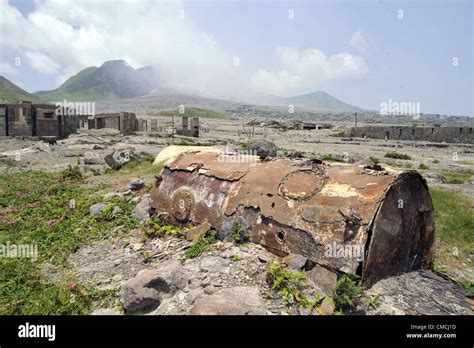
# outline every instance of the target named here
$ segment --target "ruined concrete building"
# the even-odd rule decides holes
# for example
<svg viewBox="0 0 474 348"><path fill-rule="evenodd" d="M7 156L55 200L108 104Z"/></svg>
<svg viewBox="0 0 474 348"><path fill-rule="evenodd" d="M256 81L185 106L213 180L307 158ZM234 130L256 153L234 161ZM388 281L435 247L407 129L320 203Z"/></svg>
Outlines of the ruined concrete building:
<svg viewBox="0 0 474 348"><path fill-rule="evenodd" d="M429 127L397 126L363 126L359 127L353 127L345 134L346 136L355 137L379 139L396 140L427 141L435 142L458 143L466 143L473 144L474 140L473 127L469 126L461 127Z"/></svg>
<svg viewBox="0 0 474 348"><path fill-rule="evenodd" d="M83 115L79 116L79 128L86 129L97 129L110 128L115 129L119 131L124 135L129 135L133 134L137 131L138 127L138 122L136 117L134 113L126 112L121 112L117 113L105 113L97 114L93 116L85 116Z"/></svg>
<svg viewBox="0 0 474 348"><path fill-rule="evenodd" d="M199 137L199 117L192 117L189 123L189 118L186 116L182 116L182 128L176 130L176 134L185 136L194 137Z"/></svg>
<svg viewBox="0 0 474 348"><path fill-rule="evenodd" d="M151 193L151 205L162 218L176 224L192 222L199 224L207 222L218 231L221 239L232 238L233 225L236 221L248 230L252 241L260 244L278 255L298 254L335 272L359 274L365 284L370 285L381 279L413 270L427 267L431 263L435 229L432 203L425 180L415 171L376 170L357 165L319 163L302 160L276 159L268 161L262 161L254 156L243 163L225 159L225 154L195 150L177 155L167 161Z"/></svg>
<svg viewBox="0 0 474 348"><path fill-rule="evenodd" d="M67 116L57 115L55 111L56 109L55 105L34 103L23 101L24 102L13 104L0 104L0 135L7 136L53 137L64 138L77 131L77 119L72 116Z"/></svg>

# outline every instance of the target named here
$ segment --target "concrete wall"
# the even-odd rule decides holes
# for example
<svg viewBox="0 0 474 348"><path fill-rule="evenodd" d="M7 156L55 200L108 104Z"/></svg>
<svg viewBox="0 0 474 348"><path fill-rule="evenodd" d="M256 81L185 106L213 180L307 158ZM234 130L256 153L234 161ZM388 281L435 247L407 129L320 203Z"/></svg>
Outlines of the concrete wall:
<svg viewBox="0 0 474 348"><path fill-rule="evenodd" d="M352 127L346 135L354 137L364 137L376 139L404 140L417 141L446 142L447 143L468 143L473 144L474 140L473 127L423 127L401 126L362 126L357 128Z"/></svg>
<svg viewBox="0 0 474 348"><path fill-rule="evenodd" d="M66 137L72 133L75 133L77 129L75 116L59 116L55 114L55 105L45 104L39 104L23 103L21 104L6 104L0 105L0 135L17 136L55 136L61 138Z"/></svg>

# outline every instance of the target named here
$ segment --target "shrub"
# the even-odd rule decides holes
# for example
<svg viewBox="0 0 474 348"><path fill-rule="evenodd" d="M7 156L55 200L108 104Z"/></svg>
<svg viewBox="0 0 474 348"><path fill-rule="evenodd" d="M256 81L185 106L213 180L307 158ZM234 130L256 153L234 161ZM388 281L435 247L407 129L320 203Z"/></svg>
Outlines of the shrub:
<svg viewBox="0 0 474 348"><path fill-rule="evenodd" d="M340 311L344 312L350 309L355 307L359 298L363 295L363 287L359 285L356 277L351 275L343 274L337 281L334 290L334 297L335 307L336 311Z"/></svg>
<svg viewBox="0 0 474 348"><path fill-rule="evenodd" d="M393 151L391 152L387 152L384 157L386 158L390 158L404 160L410 160L412 159L409 155Z"/></svg>
<svg viewBox="0 0 474 348"><path fill-rule="evenodd" d="M204 235L200 236L196 242L188 249L182 259L182 261L195 258L199 256L209 248L211 244L215 241L217 237L217 233L215 230L211 229L212 230L207 231Z"/></svg>

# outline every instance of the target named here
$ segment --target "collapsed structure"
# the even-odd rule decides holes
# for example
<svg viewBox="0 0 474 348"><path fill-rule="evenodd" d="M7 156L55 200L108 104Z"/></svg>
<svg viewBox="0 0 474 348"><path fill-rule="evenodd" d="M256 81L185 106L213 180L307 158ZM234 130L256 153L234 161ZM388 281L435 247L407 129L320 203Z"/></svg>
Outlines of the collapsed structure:
<svg viewBox="0 0 474 348"><path fill-rule="evenodd" d="M222 153L195 150L191 152L182 153L167 161L151 193L150 203L158 215L178 224L192 222L199 224L207 222L218 231L221 239L229 238L236 222L247 228L252 241L260 244L278 255L298 254L334 271L359 274L366 285L370 285L382 279L409 271L428 267L431 261L435 230L432 203L426 183L420 174L415 171L376 170L357 165L337 165L285 159L278 159L262 162L255 156L248 156L238 163ZM362 246L362 256L328 251L334 245L338 251L354 245Z"/></svg>
<svg viewBox="0 0 474 348"><path fill-rule="evenodd" d="M110 128L115 129L119 131L124 135L132 135L137 131L138 127L138 122L135 114L130 112L119 112L117 113L104 113L98 114L91 116L82 115L78 117L79 128L88 129L97 129Z"/></svg>
<svg viewBox="0 0 474 348"><path fill-rule="evenodd" d="M68 116L63 116L56 113L56 106L51 104L42 104L23 101L23 102L12 104L0 104L0 136L19 136L42 137L49 137L64 138L76 132L78 125L76 119Z"/></svg>
<svg viewBox="0 0 474 348"><path fill-rule="evenodd" d="M400 125L398 126L365 126L353 127L345 134L346 136L377 139L396 140L426 141L435 142L458 143L474 144L473 126L462 127L442 126L443 127L407 126Z"/></svg>

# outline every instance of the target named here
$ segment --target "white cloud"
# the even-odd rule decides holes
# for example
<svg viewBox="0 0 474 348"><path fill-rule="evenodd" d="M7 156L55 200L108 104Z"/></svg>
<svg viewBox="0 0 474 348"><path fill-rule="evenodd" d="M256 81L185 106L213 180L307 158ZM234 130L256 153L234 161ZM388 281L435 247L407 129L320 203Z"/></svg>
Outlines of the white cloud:
<svg viewBox="0 0 474 348"><path fill-rule="evenodd" d="M197 86L218 92L231 92L230 81L239 79L233 66L233 57L221 48L212 35L201 31L186 15L184 20L179 18L180 10L185 9L180 2L167 3L150 0L136 1L89 1L53 0L37 1L35 10L25 17L14 7L4 0L0 0L2 36L1 50L22 57L29 66L42 74L56 74L56 80L59 84L67 76L74 74L87 67L101 65L104 61L125 58L134 67L154 65L160 73L160 83L172 88L192 89Z"/></svg>
<svg viewBox="0 0 474 348"><path fill-rule="evenodd" d="M0 75L11 75L9 76L16 75L18 72L18 70L16 69L8 63L6 62L0 62Z"/></svg>
<svg viewBox="0 0 474 348"><path fill-rule="evenodd" d="M347 53L339 53L328 56L318 49L312 49L300 50L290 47L277 47L276 54L280 63L280 69L277 71L269 71L261 69L254 74L251 79L252 86L257 90L268 93L283 96L289 96L304 93L311 92L317 89L322 82L336 79L352 77L359 77L365 75L368 71L364 58Z"/></svg>
<svg viewBox="0 0 474 348"><path fill-rule="evenodd" d="M361 31L356 31L352 36L349 43L350 43L351 47L352 47L362 54L366 53L368 46L367 40Z"/></svg>
<svg viewBox="0 0 474 348"><path fill-rule="evenodd" d="M58 63L46 55L40 52L25 51L25 56L27 64L37 71L43 74L47 75L51 75L59 73L60 66Z"/></svg>

